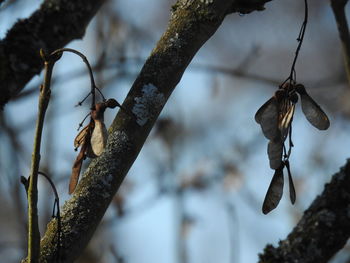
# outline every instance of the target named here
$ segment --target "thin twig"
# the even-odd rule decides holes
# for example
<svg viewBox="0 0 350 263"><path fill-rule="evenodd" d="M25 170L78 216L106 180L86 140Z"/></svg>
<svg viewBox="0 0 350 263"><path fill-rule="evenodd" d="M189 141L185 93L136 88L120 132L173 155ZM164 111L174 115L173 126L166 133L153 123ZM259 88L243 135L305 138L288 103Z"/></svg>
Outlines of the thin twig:
<svg viewBox="0 0 350 263"><path fill-rule="evenodd" d="M287 82L289 81L290 84L295 84L296 80L296 72L295 68L298 57L304 38L306 27L308 20L308 5L307 0L304 0L304 4L305 8L304 13L304 19L301 27L299 32L298 39L297 37L298 45L295 54L292 64L290 73L289 77L279 86L281 87Z"/></svg>
<svg viewBox="0 0 350 263"><path fill-rule="evenodd" d="M350 38L349 29L345 12L345 5L347 4L348 0L331 0L331 6L336 20L340 38L342 45L344 59L346 72L348 81L350 86Z"/></svg>
<svg viewBox="0 0 350 263"><path fill-rule="evenodd" d="M232 68L208 64L204 64L192 62L189 66L189 70L200 71L211 73L217 73L230 76L268 84L272 86L276 86L280 84L281 80L277 78L264 76L246 71L242 66L247 64L245 59L238 67ZM98 73L104 70L118 70L128 63L133 65L132 63L139 65L147 59L140 57L127 57L122 59L124 62L106 64L102 68L98 62L92 67L93 71ZM330 84L335 85L343 84L344 82L342 77L337 74L328 78L327 76L320 78L308 81L310 88L318 87L319 88L329 87ZM85 69L78 69L59 74L52 78L52 82L59 80L61 84L73 80L86 74ZM18 100L32 95L37 90L35 85L27 88L11 100L13 101ZM106 83L109 83L117 77L121 78L127 76L137 75L137 72L129 71L126 76L116 73L116 75L111 77ZM82 100L75 106L80 106L83 101L90 95L90 93Z"/></svg>
<svg viewBox="0 0 350 263"><path fill-rule="evenodd" d="M94 109L96 103L95 100L95 89L97 89L94 79L93 72L90 64L87 59L85 55L84 55L80 52L74 49L68 48L60 48L62 49L58 49L51 53L51 55L59 54L65 52L70 52L75 54L81 57L83 61L86 65L88 69L89 74L91 83L91 89L90 93L92 96L91 109Z"/></svg>

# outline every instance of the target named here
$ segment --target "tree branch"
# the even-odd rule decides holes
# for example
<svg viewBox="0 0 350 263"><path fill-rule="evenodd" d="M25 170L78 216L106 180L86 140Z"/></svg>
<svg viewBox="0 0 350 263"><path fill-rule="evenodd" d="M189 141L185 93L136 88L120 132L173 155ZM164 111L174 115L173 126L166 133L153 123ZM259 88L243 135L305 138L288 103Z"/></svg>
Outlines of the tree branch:
<svg viewBox="0 0 350 263"><path fill-rule="evenodd" d="M348 159L344 167L341 168L339 172L334 175L330 183L326 185L322 194L315 199L309 208L305 211L303 216L297 225L285 240L279 242L279 246L275 247L268 245L260 256L260 262L278 263L282 262L287 263L301 262L306 263L326 263L339 250L344 247L350 235L350 159Z"/></svg>
<svg viewBox="0 0 350 263"><path fill-rule="evenodd" d="M136 115L136 120L123 111L119 112L110 128L107 146L101 156L93 160L84 174L71 199L65 203L61 216L62 220L61 259L65 262L71 262L75 260L88 243L111 201L141 149L151 129L170 95L181 78L186 68L198 50L214 33L220 25L230 7L235 2L231 0L217 0L213 1L193 0L179 0L173 7L169 24L167 29L157 44L134 83L122 106ZM41 253L40 262L52 262L56 255L57 226L54 218L48 225L47 231L41 242Z"/></svg>
<svg viewBox="0 0 350 263"><path fill-rule="evenodd" d="M346 72L349 85L350 85L350 37L348 25L346 16L345 11L345 5L347 4L348 0L331 0L331 6L334 14L338 29L341 42L342 46Z"/></svg>
<svg viewBox="0 0 350 263"><path fill-rule="evenodd" d="M105 0L80 0L76 1L62 0L46 0L36 12L32 14L30 18L18 21L11 29L0 43L0 109L12 98L20 92L31 78L42 70L43 64L40 58L39 51L41 48L48 52L62 47L74 39L82 38L85 33L85 29L92 18Z"/></svg>

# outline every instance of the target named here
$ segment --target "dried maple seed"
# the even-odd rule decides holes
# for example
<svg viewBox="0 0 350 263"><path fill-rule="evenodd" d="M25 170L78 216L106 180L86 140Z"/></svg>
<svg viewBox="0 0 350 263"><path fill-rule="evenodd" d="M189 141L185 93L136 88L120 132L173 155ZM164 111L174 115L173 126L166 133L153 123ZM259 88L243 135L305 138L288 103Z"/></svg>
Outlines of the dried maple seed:
<svg viewBox="0 0 350 263"><path fill-rule="evenodd" d="M98 103L93 107L90 114L91 118L90 123L82 129L76 137L74 141L74 146L76 150L80 147L82 147L73 165L69 188L69 194L72 194L75 189L78 182L83 160L87 157L91 158L95 158L101 155L106 145L107 141L108 135L106 127L104 123L104 113L107 107L112 109L120 105L115 99L110 99L104 102Z"/></svg>
<svg viewBox="0 0 350 263"><path fill-rule="evenodd" d="M325 130L329 128L330 124L330 122L327 116L320 106L312 99L306 91L304 86L300 84L296 85L296 90L299 94L301 98L301 100L302 110L307 120L315 127L320 130Z"/></svg>
<svg viewBox="0 0 350 263"><path fill-rule="evenodd" d="M283 164L277 169L276 169L268 189L264 200L262 208L262 212L265 214L269 213L272 210L276 208L280 201L282 197L283 193L284 178L283 171L284 164Z"/></svg>

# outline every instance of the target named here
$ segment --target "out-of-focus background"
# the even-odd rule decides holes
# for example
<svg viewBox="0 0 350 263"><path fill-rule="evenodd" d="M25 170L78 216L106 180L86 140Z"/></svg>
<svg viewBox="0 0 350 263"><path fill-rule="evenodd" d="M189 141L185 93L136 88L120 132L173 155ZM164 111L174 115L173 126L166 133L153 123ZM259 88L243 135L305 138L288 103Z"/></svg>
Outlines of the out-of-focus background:
<svg viewBox="0 0 350 263"><path fill-rule="evenodd" d="M261 205L273 174L269 166L266 152L267 142L254 118L255 112L274 92L288 76L297 44L296 40L303 18L303 1L286 0L267 3L265 11L245 15L233 14L228 16L217 32L198 52L164 109L157 123L89 245L79 261L106 263L112 262L223 263L243 263L256 262L259 254L268 243L276 244L288 234L306 209L349 156L350 110L350 91L344 71L341 48L335 21L328 1L309 1L309 16L304 43L296 66L297 81L303 83L312 97L321 105L332 122L328 131L318 131L309 124L303 115L298 104L293 123L293 150L290 161L298 199L293 207L289 202L287 185L279 207L266 216L261 213ZM97 84L107 98L114 98L122 102L147 57L167 26L171 6L176 1L162 0L109 0L90 23L84 38L67 45L84 53L93 65ZM0 253L2 262L17 262L26 255L26 198L24 189L19 180L21 175L27 176L29 172L37 108L38 88L43 76L39 75L32 80L18 97L10 102L0 114L0 203ZM41 170L49 174L57 186L62 203L69 198L67 193L70 173L76 154L73 145L79 123L89 111L89 101L79 107L74 107L89 92L89 80L86 69L80 58L66 53L55 66L51 100L47 115L42 148ZM4 37L8 29L19 19L27 17L40 6L41 1L8 0L0 8L0 36ZM39 192L41 234L52 214L53 194L46 181L40 179ZM333 260L334 263L350 262L350 246L346 246ZM109 126L117 110L106 110L105 121Z"/></svg>

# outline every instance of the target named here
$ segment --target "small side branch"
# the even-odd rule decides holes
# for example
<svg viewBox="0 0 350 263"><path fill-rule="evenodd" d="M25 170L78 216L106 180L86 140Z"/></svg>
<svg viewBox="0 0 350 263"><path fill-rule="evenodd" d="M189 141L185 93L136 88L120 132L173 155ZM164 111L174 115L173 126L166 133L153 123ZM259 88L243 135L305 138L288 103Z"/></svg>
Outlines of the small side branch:
<svg viewBox="0 0 350 263"><path fill-rule="evenodd" d="M350 86L350 36L349 29L345 12L345 7L348 1L349 0L331 0L331 6L334 14L338 29L340 38L342 45L343 52L347 77Z"/></svg>
<svg viewBox="0 0 350 263"><path fill-rule="evenodd" d="M49 102L51 90L50 89L50 85L53 67L55 62L56 62L56 58L47 59L43 53L42 56L44 60L45 74L44 83L40 87L38 118L37 120L36 127L32 157L30 175L31 180L29 181L28 194L28 255L29 262L39 262L40 248L40 235L38 223L38 212L37 208L38 196L37 184L40 159L40 151L41 141L45 115Z"/></svg>

